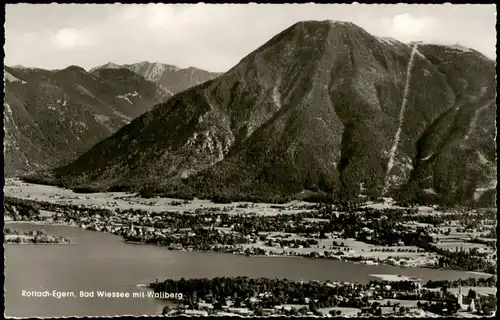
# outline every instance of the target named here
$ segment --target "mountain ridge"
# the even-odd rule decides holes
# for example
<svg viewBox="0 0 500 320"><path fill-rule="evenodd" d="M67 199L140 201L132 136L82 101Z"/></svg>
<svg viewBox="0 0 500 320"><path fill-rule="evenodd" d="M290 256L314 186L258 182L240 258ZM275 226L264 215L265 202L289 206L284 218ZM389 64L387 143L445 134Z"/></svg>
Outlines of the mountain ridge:
<svg viewBox="0 0 500 320"><path fill-rule="evenodd" d="M475 194L479 189L490 187L492 176L496 176L494 139L495 133L492 103L496 94L494 62L476 52L453 49L446 46L418 44L413 68L407 68L413 48L409 45L376 37L350 22L308 21L293 24L245 57L225 74L182 92L136 119L109 138L100 142L70 165L43 174L35 178L71 187L80 186L104 189L120 187L151 192L194 194L198 196L231 198L249 196L287 197L306 190L333 193L340 197L352 197L361 193L376 197L382 195L386 179L389 193L405 197L410 201L476 202L480 197ZM468 158L467 164L450 169L445 166L457 155ZM409 71L412 71L404 116L399 118ZM399 130L399 142L393 156L393 167L389 168L390 152ZM465 184L456 179L465 174L468 178ZM435 153L434 158L425 159L429 153Z"/></svg>
<svg viewBox="0 0 500 320"><path fill-rule="evenodd" d="M99 74L89 74L82 67L74 66L52 71L32 68L14 68L6 66L4 70L5 86L4 115L4 153L5 159L4 174L9 177L48 167L61 165L67 163L99 141L115 132L120 127L146 111L153 105L161 101L168 99L171 95L159 86L130 71L113 70Z"/></svg>
<svg viewBox="0 0 500 320"><path fill-rule="evenodd" d="M217 77L222 73L209 72L195 67L181 68L176 66L163 63L144 61L136 63L120 65L112 62L90 69L89 72L94 72L100 69L113 68L111 69L126 68L142 76L148 80L159 84L174 94L186 90L186 89Z"/></svg>

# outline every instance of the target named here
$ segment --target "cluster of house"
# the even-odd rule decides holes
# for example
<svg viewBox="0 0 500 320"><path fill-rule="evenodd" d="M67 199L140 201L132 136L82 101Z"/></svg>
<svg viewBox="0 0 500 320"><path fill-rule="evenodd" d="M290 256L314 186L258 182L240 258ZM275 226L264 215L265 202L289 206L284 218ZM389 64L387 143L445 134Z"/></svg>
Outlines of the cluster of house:
<svg viewBox="0 0 500 320"><path fill-rule="evenodd" d="M414 283L413 288L407 291L400 291L396 290L389 284L383 286L376 284L362 290L355 290L358 285L351 283L329 282L325 285L333 287L346 286L353 290L345 297L336 297L340 300L359 299L366 297L373 301L378 301L386 299L393 299L397 300L402 298L408 300L402 297L409 295L415 297L415 306L411 308L406 309L407 314L418 317L427 315L424 311L417 307L418 299L425 290L430 290L424 288L419 280L415 279L408 280ZM235 315L244 316L250 316L255 315L255 311L248 308L244 302L239 307L235 307L232 300L228 299L222 307L222 310L214 310L214 305L202 299L200 299L196 310L191 309L186 305L182 305L175 309L171 310L171 314L182 314L196 316L206 316L210 315L227 316ZM265 308L259 310L263 316L269 315L282 314L284 310L308 308L309 298L305 298L305 305L279 305L272 308ZM462 292L461 287L457 295L457 301L460 306L460 311L476 312L475 300L467 298ZM265 292L249 299L249 302L257 303L263 298L272 294L268 292ZM351 315L357 316L370 313L370 305L360 309ZM314 315L309 309L305 314L308 315ZM442 289L436 289L442 296ZM354 308L343 308L346 309L356 309ZM211 301L209 296L207 301ZM435 291L431 288L430 291Z"/></svg>

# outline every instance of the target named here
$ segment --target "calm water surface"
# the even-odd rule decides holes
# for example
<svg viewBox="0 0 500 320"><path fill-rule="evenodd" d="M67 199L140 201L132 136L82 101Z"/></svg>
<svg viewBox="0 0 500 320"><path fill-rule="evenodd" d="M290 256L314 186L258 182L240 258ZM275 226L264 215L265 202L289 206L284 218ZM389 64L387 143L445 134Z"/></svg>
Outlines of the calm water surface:
<svg viewBox="0 0 500 320"><path fill-rule="evenodd" d="M228 276L240 276L299 279L308 280L330 280L360 282L367 282L372 279L369 274L398 274L417 277L424 280L453 279L481 276L462 272L415 268L402 268L386 266L371 266L332 260L318 260L288 257L249 257L229 254L169 251L164 247L125 244L121 237L64 226L40 226L29 224L10 223L6 225L21 230L44 228L50 235L69 236L76 244L66 245L5 245L5 315L20 317L96 316L160 314L165 302L147 298L78 298L79 291L105 290L134 293L143 290L136 285L152 282L156 279ZM31 298L21 296L22 290L75 292L76 298Z"/></svg>

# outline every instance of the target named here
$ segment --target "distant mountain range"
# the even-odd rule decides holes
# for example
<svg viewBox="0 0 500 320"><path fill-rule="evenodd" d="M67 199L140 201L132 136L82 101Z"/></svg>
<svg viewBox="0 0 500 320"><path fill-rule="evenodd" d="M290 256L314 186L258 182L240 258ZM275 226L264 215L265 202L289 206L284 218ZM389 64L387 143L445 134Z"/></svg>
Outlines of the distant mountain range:
<svg viewBox="0 0 500 320"><path fill-rule="evenodd" d="M160 86L128 70L101 70L90 73L79 67L72 66L62 70L51 71L31 68L17 68L5 67L4 136L5 176L11 176L21 174L44 168L65 164L87 150L97 142L107 137L139 115L148 110L155 104L170 98L171 94Z"/></svg>
<svg viewBox="0 0 500 320"><path fill-rule="evenodd" d="M187 88L189 84L203 81L204 71L200 70L193 71L196 75L186 81L180 73L174 76L176 67L159 64L139 63L123 69L113 66L96 68L89 72L77 66L72 66L62 70L46 70L21 66L5 67L4 73L5 85L4 116L5 130L4 149L5 161L4 172L7 177L66 164L101 140L107 137L132 120L158 103L169 99L178 88ZM156 81L171 82L170 91ZM167 69L172 73L172 79L168 79ZM175 87L176 78L180 83ZM157 74L158 68L164 68ZM187 70L184 75L190 74Z"/></svg>
<svg viewBox="0 0 500 320"><path fill-rule="evenodd" d="M222 74L210 72L193 67L182 69L175 66L161 63L153 63L145 61L139 63L120 65L110 62L104 65L91 69L90 72L101 69L111 69L126 68L142 76L146 79L157 83L163 86L173 94L183 91L191 87L215 78Z"/></svg>
<svg viewBox="0 0 500 320"><path fill-rule="evenodd" d="M148 194L269 200L300 196L311 192L331 194L340 198L348 198L363 194L375 197L386 194L410 201L424 202L493 204L495 198L496 178L495 120L496 108L495 62L475 50L428 44L405 44L394 40L375 37L351 22L305 21L291 26L251 53L225 74L180 93L137 118L110 137L101 141L71 164L29 177L33 181L94 190L136 190Z"/></svg>

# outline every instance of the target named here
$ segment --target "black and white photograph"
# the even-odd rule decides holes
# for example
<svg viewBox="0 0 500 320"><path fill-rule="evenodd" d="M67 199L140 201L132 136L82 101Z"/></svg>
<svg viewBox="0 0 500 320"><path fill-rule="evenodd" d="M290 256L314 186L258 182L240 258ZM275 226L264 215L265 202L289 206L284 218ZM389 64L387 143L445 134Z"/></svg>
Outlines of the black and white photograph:
<svg viewBox="0 0 500 320"><path fill-rule="evenodd" d="M496 5L492 4L203 4L111 4L13 3L5 5L4 44L3 159L4 318L118 317L129 316L290 317L434 317L475 318L496 317L497 295Z"/></svg>

